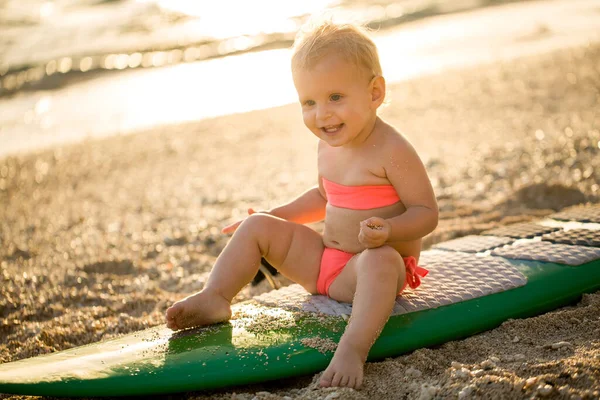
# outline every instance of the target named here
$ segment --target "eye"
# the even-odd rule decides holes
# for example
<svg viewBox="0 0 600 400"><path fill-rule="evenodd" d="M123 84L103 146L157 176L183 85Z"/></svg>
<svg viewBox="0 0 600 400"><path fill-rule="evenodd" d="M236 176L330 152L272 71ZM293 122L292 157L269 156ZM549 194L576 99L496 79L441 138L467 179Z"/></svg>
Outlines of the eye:
<svg viewBox="0 0 600 400"><path fill-rule="evenodd" d="M336 102L341 100L342 99L342 95L338 94L334 94L330 96L330 100Z"/></svg>
<svg viewBox="0 0 600 400"><path fill-rule="evenodd" d="M307 100L302 104L305 106L310 106L308 107L315 105L315 102L312 100Z"/></svg>

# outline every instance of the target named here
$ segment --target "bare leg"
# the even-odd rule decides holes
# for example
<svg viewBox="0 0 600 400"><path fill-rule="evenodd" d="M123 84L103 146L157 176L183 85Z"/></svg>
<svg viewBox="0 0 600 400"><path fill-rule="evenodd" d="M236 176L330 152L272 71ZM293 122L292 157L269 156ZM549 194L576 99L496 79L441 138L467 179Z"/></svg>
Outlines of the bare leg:
<svg viewBox="0 0 600 400"><path fill-rule="evenodd" d="M363 378L363 367L370 349L381 332L391 313L397 293L402 288L405 278L405 267L401 256L391 247L385 246L380 248L366 250L358 256L351 260L331 286L329 292L331 297L340 301L352 301L353 307L351 318L345 332L342 337L332 360L323 374L320 382L321 386L342 386L356 388L361 386Z"/></svg>
<svg viewBox="0 0 600 400"><path fill-rule="evenodd" d="M256 213L250 216L241 224L217 260L210 274L205 287L199 292L175 303L166 313L167 327L175 330L227 321L231 316L230 304L233 298L255 275L262 256L285 276L300 284L311 293L315 293L323 246L321 235L305 226L289 222L269 215Z"/></svg>

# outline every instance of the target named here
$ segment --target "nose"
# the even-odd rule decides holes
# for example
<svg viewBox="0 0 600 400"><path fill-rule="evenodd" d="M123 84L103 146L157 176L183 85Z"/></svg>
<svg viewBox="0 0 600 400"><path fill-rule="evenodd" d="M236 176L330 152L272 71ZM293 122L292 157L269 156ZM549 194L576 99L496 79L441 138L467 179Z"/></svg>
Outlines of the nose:
<svg viewBox="0 0 600 400"><path fill-rule="evenodd" d="M331 117L331 112L328 106L326 105L319 105L317 108L317 120L320 121L324 121Z"/></svg>

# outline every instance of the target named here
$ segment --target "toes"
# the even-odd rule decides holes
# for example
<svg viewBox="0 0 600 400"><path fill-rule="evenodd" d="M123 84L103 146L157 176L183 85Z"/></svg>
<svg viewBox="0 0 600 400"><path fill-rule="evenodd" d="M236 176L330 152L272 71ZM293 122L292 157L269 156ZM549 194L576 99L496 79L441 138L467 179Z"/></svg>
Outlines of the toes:
<svg viewBox="0 0 600 400"><path fill-rule="evenodd" d="M343 377L343 375L339 373L335 373L331 381L331 386L338 387L340 386L340 382Z"/></svg>
<svg viewBox="0 0 600 400"><path fill-rule="evenodd" d="M348 382L346 386L350 388L357 388L356 384L357 380L355 377L351 377Z"/></svg>
<svg viewBox="0 0 600 400"><path fill-rule="evenodd" d="M167 309L166 314L166 318L169 320L174 320L177 315L181 312L181 308L179 304L175 303L177 304L175 304Z"/></svg>
<svg viewBox="0 0 600 400"><path fill-rule="evenodd" d="M167 323L172 322L174 321L174 317L173 313L169 313L170 308L165 314L165 318Z"/></svg>
<svg viewBox="0 0 600 400"><path fill-rule="evenodd" d="M176 321L170 320L168 320L166 324L168 329L175 330L179 330L179 328L175 322Z"/></svg>
<svg viewBox="0 0 600 400"><path fill-rule="evenodd" d="M350 377L348 376L343 376L340 380L339 386L342 387L347 387L351 385L349 385Z"/></svg>
<svg viewBox="0 0 600 400"><path fill-rule="evenodd" d="M176 325L174 318L170 318L168 314L165 315L166 323L167 327L170 329L175 329Z"/></svg>
<svg viewBox="0 0 600 400"><path fill-rule="evenodd" d="M178 330L179 328L176 319L180 316L182 309L178 304L176 304L166 310L166 323L168 328L174 330Z"/></svg>
<svg viewBox="0 0 600 400"><path fill-rule="evenodd" d="M320 380L320 386L324 387L328 387L332 386L332 384L333 372L331 372L328 370L326 370L323 374Z"/></svg>

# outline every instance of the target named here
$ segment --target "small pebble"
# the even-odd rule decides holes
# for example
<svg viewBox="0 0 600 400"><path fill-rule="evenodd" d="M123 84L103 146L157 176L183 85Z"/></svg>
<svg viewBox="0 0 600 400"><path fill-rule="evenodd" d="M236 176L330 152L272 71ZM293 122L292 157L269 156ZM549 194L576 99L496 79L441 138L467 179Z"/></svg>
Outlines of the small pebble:
<svg viewBox="0 0 600 400"><path fill-rule="evenodd" d="M518 380L514 385L515 388L519 391L523 390L525 386L526 382L525 380Z"/></svg>
<svg viewBox="0 0 600 400"><path fill-rule="evenodd" d="M545 385L540 385L537 390L537 392L540 396L545 397L549 396L553 391L553 387L552 386L548 384L543 384Z"/></svg>
<svg viewBox="0 0 600 400"><path fill-rule="evenodd" d="M458 393L458 398L461 399L463 399L470 398L475 389L474 386L470 385L465 387Z"/></svg>
<svg viewBox="0 0 600 400"><path fill-rule="evenodd" d="M333 392L326 396L325 400L331 400L336 399L340 397L340 393L338 392Z"/></svg>
<svg viewBox="0 0 600 400"><path fill-rule="evenodd" d="M482 369L478 369L473 371L472 370L472 375L476 377L480 377L484 375L485 375L485 371Z"/></svg>
<svg viewBox="0 0 600 400"><path fill-rule="evenodd" d="M439 389L437 386L431 386L428 384L422 384L421 387L420 396L419 394L418 400L430 400L434 399Z"/></svg>
<svg viewBox="0 0 600 400"><path fill-rule="evenodd" d="M487 359L489 360L486 360L481 363L481 367L485 370L490 370L495 368L496 366L495 361L494 363L491 359Z"/></svg>
<svg viewBox="0 0 600 400"><path fill-rule="evenodd" d="M565 347L573 347L573 346L570 342L562 341L561 342L553 343L550 347L553 349L559 349Z"/></svg>
<svg viewBox="0 0 600 400"><path fill-rule="evenodd" d="M557 389L560 395L561 394L563 396L567 397L567 396L569 393L570 388L568 385L564 385L562 386L561 386Z"/></svg>
<svg viewBox="0 0 600 400"><path fill-rule="evenodd" d="M383 226L371 224L367 224L367 228L368 227L371 229L378 230L382 230L383 228Z"/></svg>
<svg viewBox="0 0 600 400"><path fill-rule="evenodd" d="M470 377L471 375L471 371L470 371L466 368L461 368L454 371L453 372L453 376L460 379L465 379Z"/></svg>
<svg viewBox="0 0 600 400"><path fill-rule="evenodd" d="M532 378L528 378L525 382L525 388L528 388L536 384L538 380L538 378L536 377L530 377Z"/></svg>
<svg viewBox="0 0 600 400"><path fill-rule="evenodd" d="M517 336L515 336L512 340L513 343L518 343L520 340L521 339Z"/></svg>
<svg viewBox="0 0 600 400"><path fill-rule="evenodd" d="M421 371L412 367L409 367L406 372L406 375L410 377L417 378L421 376L422 375Z"/></svg>
<svg viewBox="0 0 600 400"><path fill-rule="evenodd" d="M454 361L451 362L451 367L455 369L460 369L464 366L461 363Z"/></svg>

